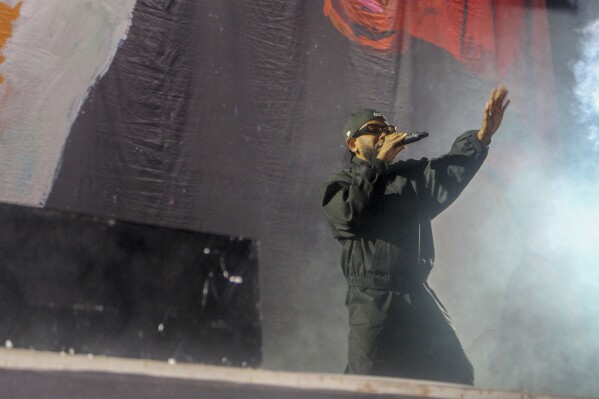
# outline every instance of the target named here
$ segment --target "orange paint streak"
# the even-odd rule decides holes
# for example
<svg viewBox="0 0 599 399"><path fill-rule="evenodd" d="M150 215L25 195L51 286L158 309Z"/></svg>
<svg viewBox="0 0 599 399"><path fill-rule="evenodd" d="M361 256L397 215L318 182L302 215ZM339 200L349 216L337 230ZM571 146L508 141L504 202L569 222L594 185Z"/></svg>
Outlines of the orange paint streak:
<svg viewBox="0 0 599 399"><path fill-rule="evenodd" d="M1 52L9 38L12 36L13 26L14 21L18 19L22 1L21 1L12 8L8 5L4 3L0 3L0 63L2 63L5 59ZM4 79L2 75L0 75L0 84L4 83Z"/></svg>

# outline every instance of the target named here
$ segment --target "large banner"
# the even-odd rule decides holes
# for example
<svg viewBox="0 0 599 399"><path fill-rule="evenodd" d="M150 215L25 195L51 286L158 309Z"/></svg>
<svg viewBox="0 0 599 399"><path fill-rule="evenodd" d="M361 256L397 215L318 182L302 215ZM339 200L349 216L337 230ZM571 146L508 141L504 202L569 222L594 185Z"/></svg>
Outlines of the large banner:
<svg viewBox="0 0 599 399"><path fill-rule="evenodd" d="M334 0L314 1L289 0L215 1L181 0L27 0L0 2L0 43L4 56L0 89L0 196L3 201L73 211L171 227L259 239L265 368L288 370L342 372L346 357L347 314L344 306L345 284L339 266L340 247L333 239L318 205L317 188L328 176L344 167L343 123L349 114L363 107L379 109L403 131L429 131L431 137L402 151L402 157L438 156L447 151L457 134L480 126L483 107L491 88L502 82L509 88L512 104L482 170L457 202L434 222L438 262L430 280L451 312L466 350L473 361L479 386L588 394L598 387L581 382L595 380L583 366L597 358L583 325L577 323L591 316L592 309L583 308L573 279L560 309L576 307L578 313L545 311L543 333L531 334L530 314L566 280L556 270L558 259L529 237L544 226L537 224L544 214L530 213L550 191L544 183L562 157L547 8L544 0L463 0L441 1ZM531 296L526 284L541 273L547 281ZM540 378L550 371L558 376L567 367L568 383ZM554 333L566 317L567 337ZM561 350L574 340L581 345L571 350Z"/></svg>

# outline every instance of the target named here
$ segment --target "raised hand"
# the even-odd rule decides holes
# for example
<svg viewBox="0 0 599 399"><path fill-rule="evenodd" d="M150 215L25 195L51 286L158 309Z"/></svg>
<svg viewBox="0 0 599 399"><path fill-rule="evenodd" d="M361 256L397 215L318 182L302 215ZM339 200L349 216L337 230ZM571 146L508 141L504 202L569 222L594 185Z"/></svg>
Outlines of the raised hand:
<svg viewBox="0 0 599 399"><path fill-rule="evenodd" d="M496 132L501 124L504 113L511 101L507 98L508 91L504 86L500 86L493 89L488 101L487 101L483 115L482 126L477 135L480 142L485 146L489 145L492 137Z"/></svg>

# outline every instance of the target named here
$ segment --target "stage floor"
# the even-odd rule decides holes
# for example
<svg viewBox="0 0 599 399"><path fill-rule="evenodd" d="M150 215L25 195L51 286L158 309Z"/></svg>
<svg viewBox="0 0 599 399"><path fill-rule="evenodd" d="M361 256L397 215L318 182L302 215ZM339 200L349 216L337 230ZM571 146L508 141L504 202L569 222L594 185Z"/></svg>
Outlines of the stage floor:
<svg viewBox="0 0 599 399"><path fill-rule="evenodd" d="M560 398L564 397L517 392L487 390L458 385L411 380L329 374L278 372L265 370L198 365L60 353L41 352L16 349L1 349L0 354L0 384L3 398L34 398L164 398L175 399L194 398L209 399L240 398L247 399L270 398L296 399L309 397L314 399L335 398L446 398L464 399L483 398L487 399Z"/></svg>

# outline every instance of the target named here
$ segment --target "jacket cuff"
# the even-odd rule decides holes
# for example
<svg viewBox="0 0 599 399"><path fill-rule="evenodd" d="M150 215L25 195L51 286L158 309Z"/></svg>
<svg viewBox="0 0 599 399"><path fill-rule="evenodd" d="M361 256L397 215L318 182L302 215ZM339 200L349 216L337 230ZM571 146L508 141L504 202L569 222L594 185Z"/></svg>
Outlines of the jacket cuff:
<svg viewBox="0 0 599 399"><path fill-rule="evenodd" d="M478 130L468 130L466 135L467 141L465 142L470 142L471 148L475 150L474 151L478 153L480 152L484 152L488 150L489 146L483 146L479 139L478 138Z"/></svg>
<svg viewBox="0 0 599 399"><path fill-rule="evenodd" d="M370 162L371 165L377 175L386 175L388 172L388 166L384 162L377 158L373 158Z"/></svg>

